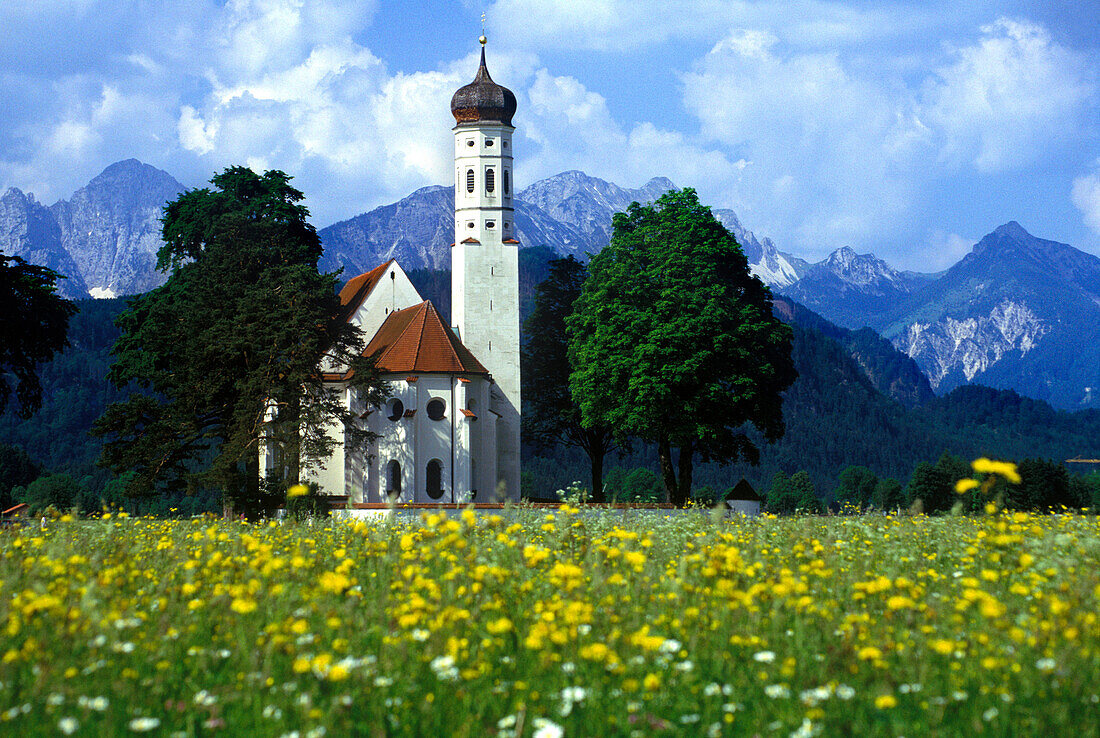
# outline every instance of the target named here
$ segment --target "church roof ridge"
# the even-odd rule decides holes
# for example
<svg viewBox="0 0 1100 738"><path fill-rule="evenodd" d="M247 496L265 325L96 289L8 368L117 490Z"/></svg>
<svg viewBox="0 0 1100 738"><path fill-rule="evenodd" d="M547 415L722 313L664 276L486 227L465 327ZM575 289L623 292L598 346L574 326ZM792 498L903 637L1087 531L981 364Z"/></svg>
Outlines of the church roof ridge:
<svg viewBox="0 0 1100 738"><path fill-rule="evenodd" d="M364 352L368 356L377 354L376 365L380 371L399 373L449 373L490 374L487 370L442 320L434 305L429 300L418 304L390 313L369 343Z"/></svg>
<svg viewBox="0 0 1100 738"><path fill-rule="evenodd" d="M386 271L396 260L391 258L376 268L352 278L344 286L340 291L339 295L343 317L345 321L353 316L384 275Z"/></svg>

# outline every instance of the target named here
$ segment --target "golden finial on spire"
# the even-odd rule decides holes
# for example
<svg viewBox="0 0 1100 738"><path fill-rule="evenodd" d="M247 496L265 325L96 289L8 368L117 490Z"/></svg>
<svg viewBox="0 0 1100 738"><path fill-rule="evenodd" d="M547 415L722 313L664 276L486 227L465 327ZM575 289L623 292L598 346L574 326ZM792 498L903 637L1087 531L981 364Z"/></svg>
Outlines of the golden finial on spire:
<svg viewBox="0 0 1100 738"><path fill-rule="evenodd" d="M485 13L482 13L481 16L482 34L479 38L479 43L484 47L487 42L487 38L485 34L485 25L486 17Z"/></svg>

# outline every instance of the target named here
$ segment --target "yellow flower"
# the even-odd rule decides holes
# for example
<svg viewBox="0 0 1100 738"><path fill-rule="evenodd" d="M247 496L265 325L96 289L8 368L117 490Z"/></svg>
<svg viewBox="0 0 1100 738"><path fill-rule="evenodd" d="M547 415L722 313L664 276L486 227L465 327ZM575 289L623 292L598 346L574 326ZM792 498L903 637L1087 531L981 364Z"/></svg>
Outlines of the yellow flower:
<svg viewBox="0 0 1100 738"><path fill-rule="evenodd" d="M659 676L653 673L647 674L643 680L643 687L648 691L655 691L660 687L661 681Z"/></svg>
<svg viewBox="0 0 1100 738"><path fill-rule="evenodd" d="M231 610L240 614L247 614L257 610L257 604L255 600L244 598L235 598L231 604Z"/></svg>
<svg viewBox="0 0 1100 738"><path fill-rule="evenodd" d="M863 648L857 653L857 657L861 660L875 660L881 658L882 652L879 648L872 646L868 646Z"/></svg>
<svg viewBox="0 0 1100 738"><path fill-rule="evenodd" d="M307 486L303 484L298 484L290 487L287 491L287 495L288 499L307 495L309 491Z"/></svg>
<svg viewBox="0 0 1100 738"><path fill-rule="evenodd" d="M879 709L887 709L895 707L897 704L897 700L895 696L888 694L884 695L881 695L875 699L875 706Z"/></svg>
<svg viewBox="0 0 1100 738"><path fill-rule="evenodd" d="M1021 483L1021 478L1014 463L997 461L992 460L984 457L972 461L972 467L975 472L981 473L996 474L1003 477L1010 482L1017 484Z"/></svg>
<svg viewBox="0 0 1100 738"><path fill-rule="evenodd" d="M955 491L959 494L963 494L980 486L979 482L977 480L970 478L965 478L957 481L955 485Z"/></svg>

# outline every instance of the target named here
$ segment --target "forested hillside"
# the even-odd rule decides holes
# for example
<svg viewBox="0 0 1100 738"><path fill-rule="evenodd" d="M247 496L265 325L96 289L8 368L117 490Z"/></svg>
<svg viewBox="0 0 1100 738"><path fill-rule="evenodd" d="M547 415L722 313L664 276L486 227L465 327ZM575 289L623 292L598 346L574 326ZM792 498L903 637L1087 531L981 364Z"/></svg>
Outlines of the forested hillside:
<svg viewBox="0 0 1100 738"><path fill-rule="evenodd" d="M827 494L836 486L839 473L850 465L863 465L879 476L896 478L904 486L918 462L935 462L945 451L968 460L983 455L1009 459L1100 457L1100 410L1069 413L1052 409L1047 403L1020 397L1017 393L974 386L960 387L944 397L929 397L926 381L913 371L912 363L871 332L843 330L795 303L776 304L794 324L794 359L799 378L784 396L785 435L778 443L769 445L756 438L762 454L759 466L699 464L695 474L695 486L725 491L744 475L758 490L767 489L776 473L807 472L818 494ZM105 406L122 395L104 379L111 362L110 349L118 335L112 319L125 307L123 299L79 302L70 330L71 347L41 369L44 397L43 408L29 420L20 420L10 408L0 416L0 443L21 448L46 470L71 474L93 495L101 495L111 475L94 466L100 443L86 432ZM559 450L534 454L527 450L524 461L525 492L545 499L577 480L587 485L588 461L582 454ZM657 470L655 451L637 444L629 455L607 458L608 484L643 484L647 475L635 470ZM524 318L529 312L535 285L545 277L547 255L530 248L521 254L521 295ZM449 305L449 274L422 270L409 274L423 295L445 311Z"/></svg>

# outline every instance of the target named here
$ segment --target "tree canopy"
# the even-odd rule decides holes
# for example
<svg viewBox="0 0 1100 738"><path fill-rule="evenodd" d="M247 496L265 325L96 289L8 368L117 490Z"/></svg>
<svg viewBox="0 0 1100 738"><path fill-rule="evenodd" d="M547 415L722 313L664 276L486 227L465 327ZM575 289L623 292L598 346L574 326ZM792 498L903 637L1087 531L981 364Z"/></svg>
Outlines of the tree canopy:
<svg viewBox="0 0 1100 738"><path fill-rule="evenodd" d="M590 461L592 500L603 501L603 460L616 444L608 428L599 424L582 425L580 411L570 391L569 380L571 371L568 355L568 338L566 320L581 292L587 271L585 265L572 256L550 260L548 276L537 287L533 311L524 323L525 341L521 352L524 406L522 415L524 440L541 449L554 443L583 449Z"/></svg>
<svg viewBox="0 0 1100 738"><path fill-rule="evenodd" d="M77 311L73 304L56 293L58 279L63 277L51 269L29 263L19 257L0 254L0 302L4 307L0 312L0 413L4 410L13 389L9 374L14 376L14 389L20 417L28 417L42 405L42 389L38 374L38 364L49 360L67 345L68 319Z"/></svg>
<svg viewBox="0 0 1100 738"><path fill-rule="evenodd" d="M320 365L352 369L349 383L377 404L382 389L370 362L361 357L363 345L358 329L343 320L335 289L338 274L319 274L317 264L322 248L300 193L279 170L259 175L244 167L232 167L212 178L214 188L187 191L163 209L163 246L158 253L158 268L171 273L165 285L134 299L116 322L123 331L113 350L116 360L109 377L116 386L136 386L140 392L108 408L93 431L108 438L100 461L118 472L135 471L127 487L130 494L148 493L165 485L207 485L221 488L232 496L254 499L259 493L258 446L273 427L283 468L280 480L296 481L303 466L332 452L325 428L331 422L342 422L356 441L367 437L336 391L325 384Z"/></svg>
<svg viewBox="0 0 1100 738"><path fill-rule="evenodd" d="M699 201L693 189L667 192L652 205L631 204L627 212L614 215L612 243L591 259L588 275L568 323L570 337L571 389L586 427L601 425L615 429L618 437L634 436L657 444L662 477L669 500L678 506L688 502L693 456L726 464L739 458L756 461L760 452L744 431L752 423L770 441L783 435L782 393L797 377L791 358L792 329L772 315L770 290L749 272L747 259L732 236ZM673 447L680 453L674 467Z"/></svg>

